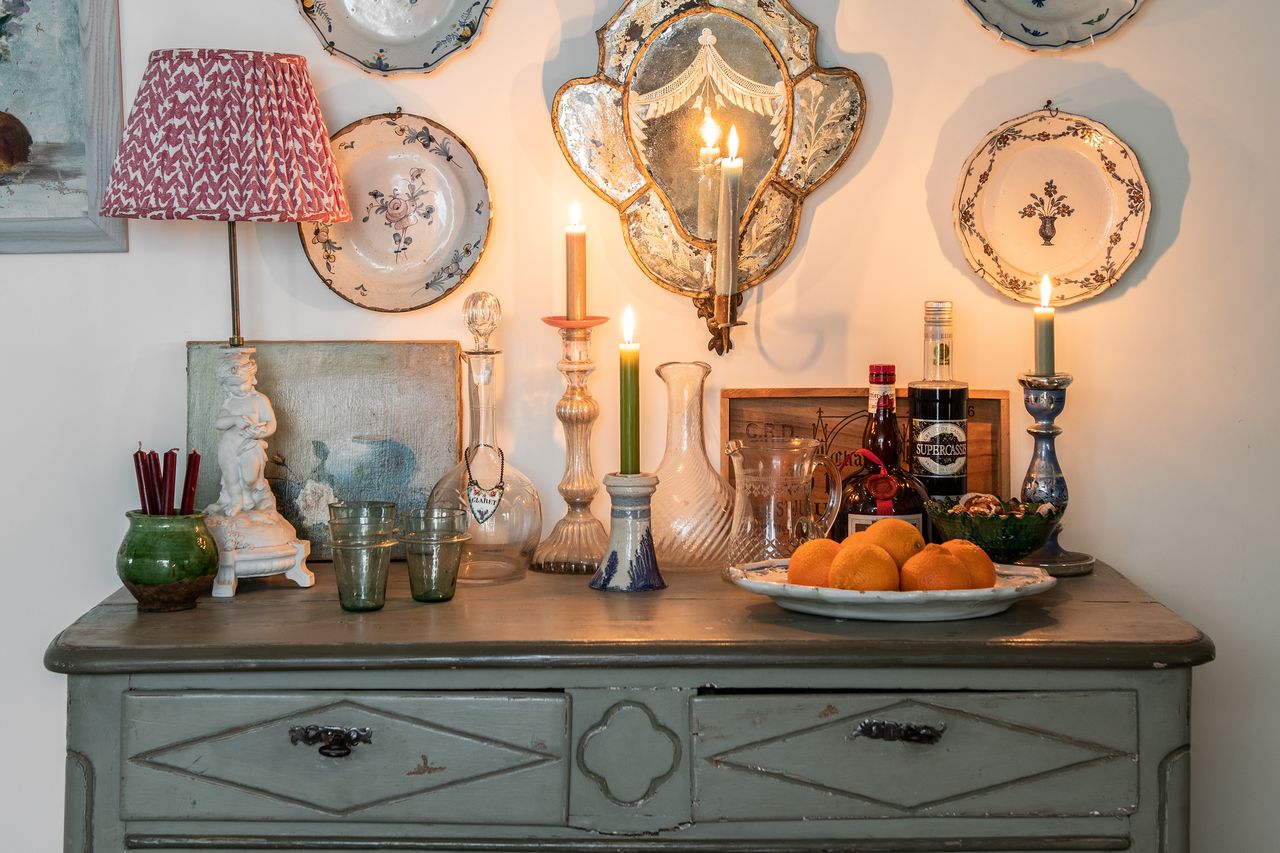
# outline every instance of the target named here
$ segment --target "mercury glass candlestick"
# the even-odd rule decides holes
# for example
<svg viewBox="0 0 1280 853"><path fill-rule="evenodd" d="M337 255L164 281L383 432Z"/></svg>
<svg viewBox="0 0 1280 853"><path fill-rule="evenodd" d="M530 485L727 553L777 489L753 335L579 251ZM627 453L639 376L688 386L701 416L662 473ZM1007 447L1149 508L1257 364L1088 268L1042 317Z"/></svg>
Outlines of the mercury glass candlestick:
<svg viewBox="0 0 1280 853"><path fill-rule="evenodd" d="M591 514L591 505L599 487L592 468L590 442L592 428L599 415L600 407L587 388L587 380L595 368L590 352L592 329L608 321L607 317L585 317L577 320L554 316L543 318L543 322L559 330L562 341L562 357L557 366L566 381L566 389L556 408L556 414L563 427L566 441L566 469L557 489L567 504L567 512L536 550L532 569L539 572L573 574L593 574L602 561L608 540L604 526Z"/></svg>
<svg viewBox="0 0 1280 853"><path fill-rule="evenodd" d="M654 548L651 524L651 500L659 479L652 474L609 474L603 480L612 503L609 541L605 555L590 583L591 588L613 592L638 592L664 589L667 585L659 570Z"/></svg>
<svg viewBox="0 0 1280 853"><path fill-rule="evenodd" d="M1057 373L1050 375L1023 374L1018 379L1024 390L1024 406L1035 422L1027 431L1034 439L1033 454L1021 489L1021 499L1025 502L1039 503L1048 502L1060 508L1060 518L1065 516L1068 503L1067 484L1056 454L1055 439L1063 430L1054 423L1065 407L1066 390L1073 378L1070 374ZM1093 570L1094 558L1087 554L1063 550L1058 540L1062 527L1059 523L1042 548L1016 562L1020 564L1043 568L1056 578L1088 574Z"/></svg>

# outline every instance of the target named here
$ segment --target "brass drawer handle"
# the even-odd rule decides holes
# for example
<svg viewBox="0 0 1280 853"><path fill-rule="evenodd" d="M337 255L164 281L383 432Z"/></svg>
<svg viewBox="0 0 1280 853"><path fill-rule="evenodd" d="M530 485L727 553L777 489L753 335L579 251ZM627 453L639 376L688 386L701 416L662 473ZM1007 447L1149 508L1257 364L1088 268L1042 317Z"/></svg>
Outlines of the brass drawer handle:
<svg viewBox="0 0 1280 853"><path fill-rule="evenodd" d="M290 744L321 745L318 752L327 757L341 758L350 755L353 747L360 743L372 744L372 732L370 728L364 727L360 728L352 727L307 725L289 727Z"/></svg>
<svg viewBox="0 0 1280 853"><path fill-rule="evenodd" d="M928 745L938 744L947 728L941 723L936 726L866 719L851 734L851 738L862 737L878 740L891 741L900 741Z"/></svg>

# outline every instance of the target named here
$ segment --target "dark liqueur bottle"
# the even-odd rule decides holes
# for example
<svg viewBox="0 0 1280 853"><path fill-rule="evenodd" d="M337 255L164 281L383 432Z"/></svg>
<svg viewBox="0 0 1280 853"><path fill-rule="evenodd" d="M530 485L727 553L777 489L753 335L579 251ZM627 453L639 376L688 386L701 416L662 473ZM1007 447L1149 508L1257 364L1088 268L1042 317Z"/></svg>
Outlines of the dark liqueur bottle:
<svg viewBox="0 0 1280 853"><path fill-rule="evenodd" d="M951 301L927 301L925 305L924 348L924 379L908 384L910 416L908 437L911 473L923 484L930 497L937 499L957 498L967 493L967 440L968 384L953 379L953 307Z"/></svg>
<svg viewBox="0 0 1280 853"><path fill-rule="evenodd" d="M924 505L927 495L922 485L903 466L902 441L896 414L896 370L894 365L871 365L869 381L870 388L869 403L871 410L863 438L863 447L858 451L863 466L846 478L843 484L841 508L831 535L839 540L886 517L895 517L909 522L924 532Z"/></svg>

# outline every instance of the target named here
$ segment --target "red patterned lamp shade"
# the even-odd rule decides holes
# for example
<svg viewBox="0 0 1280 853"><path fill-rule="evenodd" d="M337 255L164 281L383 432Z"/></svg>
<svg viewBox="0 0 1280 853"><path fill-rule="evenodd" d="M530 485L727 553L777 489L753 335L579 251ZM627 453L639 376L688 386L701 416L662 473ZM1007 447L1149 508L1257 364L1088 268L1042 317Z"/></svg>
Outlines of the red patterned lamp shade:
<svg viewBox="0 0 1280 853"><path fill-rule="evenodd" d="M125 128L102 206L101 215L126 218L243 221L347 221L352 218L330 146L329 137L303 56L222 49L167 49L152 52Z"/></svg>

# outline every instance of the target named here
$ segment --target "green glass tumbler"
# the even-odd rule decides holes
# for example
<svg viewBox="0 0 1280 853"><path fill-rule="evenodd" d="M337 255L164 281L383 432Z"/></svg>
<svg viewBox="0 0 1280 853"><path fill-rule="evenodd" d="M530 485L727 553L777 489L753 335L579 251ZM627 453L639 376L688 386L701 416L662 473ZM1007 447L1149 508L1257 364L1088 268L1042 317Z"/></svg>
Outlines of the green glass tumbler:
<svg viewBox="0 0 1280 853"><path fill-rule="evenodd" d="M413 599L420 602L441 602L450 600L454 596L460 563L466 541L471 537L467 535L457 535L443 538L419 535L403 535L400 540L405 545L408 575Z"/></svg>
<svg viewBox="0 0 1280 853"><path fill-rule="evenodd" d="M355 612L379 610L384 606L391 552L395 544L394 539L373 544L332 542L334 569L341 607L345 610Z"/></svg>
<svg viewBox="0 0 1280 853"><path fill-rule="evenodd" d="M144 514L138 509L126 513L129 527L117 552L116 568L119 578L136 600L139 611L167 612L194 608L199 597L210 589L220 563L217 547L206 525L204 512L173 516Z"/></svg>

